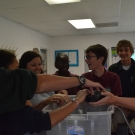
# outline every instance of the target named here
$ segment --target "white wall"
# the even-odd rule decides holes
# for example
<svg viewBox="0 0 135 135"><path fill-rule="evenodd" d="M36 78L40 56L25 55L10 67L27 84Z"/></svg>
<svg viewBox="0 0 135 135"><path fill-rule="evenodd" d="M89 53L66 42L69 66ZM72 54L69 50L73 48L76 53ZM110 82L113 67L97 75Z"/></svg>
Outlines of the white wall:
<svg viewBox="0 0 135 135"><path fill-rule="evenodd" d="M62 50L66 49L70 50L75 49L79 50L79 66L77 67L70 67L70 70L74 73L79 75L80 74L84 73L84 51L88 46L93 45L98 43L104 45L108 50L109 48L109 65L113 64L112 63L111 54L111 47L116 46L116 45L119 40L126 39L131 41L134 47L135 47L135 33L116 33L114 34L101 34L93 35L75 36L70 37L72 36L57 37L53 37L51 41L50 52L50 62L49 73L54 73L56 70L54 66L54 51L57 50Z"/></svg>
<svg viewBox="0 0 135 135"><path fill-rule="evenodd" d="M19 54L17 56L18 60L22 54L26 51L31 50L36 47L40 49L41 48L45 48L49 49L50 39L51 39L50 37L33 30L19 24L8 20L1 17L0 18L0 46L1 48L4 44L4 47L8 46L8 49L10 46L14 47L18 47L17 52L15 53Z"/></svg>

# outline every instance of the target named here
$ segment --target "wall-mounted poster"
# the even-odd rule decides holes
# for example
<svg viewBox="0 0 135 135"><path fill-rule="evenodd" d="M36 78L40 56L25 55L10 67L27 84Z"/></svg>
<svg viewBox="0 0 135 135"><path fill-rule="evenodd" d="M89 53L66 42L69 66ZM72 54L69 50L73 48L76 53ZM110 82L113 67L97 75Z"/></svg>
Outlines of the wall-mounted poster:
<svg viewBox="0 0 135 135"><path fill-rule="evenodd" d="M63 53L67 55L68 55L70 63L69 62L69 66L78 66L79 65L78 58L78 50L56 50L55 53L55 57L58 55L56 54Z"/></svg>
<svg viewBox="0 0 135 135"><path fill-rule="evenodd" d="M134 52L132 56L130 57L135 60L135 49Z"/></svg>
<svg viewBox="0 0 135 135"><path fill-rule="evenodd" d="M112 59L112 64L117 63L120 59L116 51L116 47L111 47Z"/></svg>
<svg viewBox="0 0 135 135"><path fill-rule="evenodd" d="M42 59L43 73L47 73L47 50L44 48L40 48L40 52Z"/></svg>
<svg viewBox="0 0 135 135"><path fill-rule="evenodd" d="M43 48L40 48L40 50L37 48L33 48L33 52L34 51L40 54L42 58L42 61L43 73L47 73L47 49Z"/></svg>
<svg viewBox="0 0 135 135"><path fill-rule="evenodd" d="M37 48L33 48L33 51L39 53L40 53L39 49Z"/></svg>

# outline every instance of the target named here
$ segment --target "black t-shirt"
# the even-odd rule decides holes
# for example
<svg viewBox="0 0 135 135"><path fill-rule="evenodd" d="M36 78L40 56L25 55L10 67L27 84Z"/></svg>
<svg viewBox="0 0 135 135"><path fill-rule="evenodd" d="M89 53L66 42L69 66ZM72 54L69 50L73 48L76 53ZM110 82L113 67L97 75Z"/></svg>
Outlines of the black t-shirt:
<svg viewBox="0 0 135 135"><path fill-rule="evenodd" d="M7 113L5 112L10 112L21 109L21 108L25 106L26 100L28 100L32 98L33 97L37 87L37 75L32 72L23 69L11 70L10 71L0 67L0 114Z"/></svg>
<svg viewBox="0 0 135 135"><path fill-rule="evenodd" d="M38 133L44 130L51 130L51 125L49 113L47 113L43 114L43 112L33 108L29 106L26 106L21 109L17 111L5 113L5 114L0 115L0 135L23 135L28 132L32 134L32 133L36 132Z"/></svg>

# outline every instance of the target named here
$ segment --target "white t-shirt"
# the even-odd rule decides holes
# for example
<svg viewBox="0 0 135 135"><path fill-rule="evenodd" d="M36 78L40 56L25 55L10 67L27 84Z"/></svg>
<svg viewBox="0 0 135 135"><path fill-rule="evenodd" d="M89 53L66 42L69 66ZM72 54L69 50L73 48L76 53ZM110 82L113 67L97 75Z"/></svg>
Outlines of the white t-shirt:
<svg viewBox="0 0 135 135"><path fill-rule="evenodd" d="M48 93L38 94L34 94L34 97L31 99L32 105L36 105L42 101L55 94L54 92L46 92Z"/></svg>
<svg viewBox="0 0 135 135"><path fill-rule="evenodd" d="M131 65L127 66L123 66L121 67L125 70L128 70L129 69Z"/></svg>

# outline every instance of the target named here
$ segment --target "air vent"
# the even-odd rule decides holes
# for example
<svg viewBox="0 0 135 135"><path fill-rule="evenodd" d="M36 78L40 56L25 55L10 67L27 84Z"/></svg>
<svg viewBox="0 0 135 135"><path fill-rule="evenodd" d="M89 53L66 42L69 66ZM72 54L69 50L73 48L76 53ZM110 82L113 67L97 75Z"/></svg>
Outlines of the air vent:
<svg viewBox="0 0 135 135"><path fill-rule="evenodd" d="M97 28L100 27L111 27L118 26L118 22L112 22L108 23L97 23L95 24Z"/></svg>

